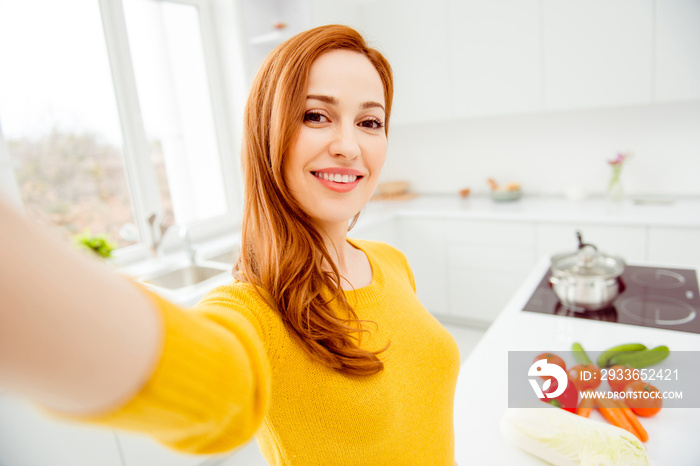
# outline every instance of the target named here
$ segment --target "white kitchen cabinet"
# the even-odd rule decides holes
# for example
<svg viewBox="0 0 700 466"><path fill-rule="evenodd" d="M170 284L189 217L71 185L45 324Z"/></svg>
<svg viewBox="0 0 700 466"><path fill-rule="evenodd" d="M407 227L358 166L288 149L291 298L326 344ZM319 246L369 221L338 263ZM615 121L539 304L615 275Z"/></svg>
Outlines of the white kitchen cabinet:
<svg viewBox="0 0 700 466"><path fill-rule="evenodd" d="M451 268L449 272L448 291L449 312L448 316L461 323L478 327L485 328L489 326L506 306L515 291L521 284L528 272L509 270L505 271L485 270L479 270L475 268Z"/></svg>
<svg viewBox="0 0 700 466"><path fill-rule="evenodd" d="M641 104L650 104L652 99L652 46L653 0L590 0L585 2L574 0L543 0L543 25L545 110L555 110Z"/></svg>
<svg viewBox="0 0 700 466"><path fill-rule="evenodd" d="M203 461L203 457L197 457L190 455L184 455L168 449L164 446L157 443L152 439L143 435L127 432L118 432L117 434L124 459L125 466L197 466Z"/></svg>
<svg viewBox="0 0 700 466"><path fill-rule="evenodd" d="M366 223L366 224L359 220L358 223L347 235L351 238L364 239L384 242L393 246L397 247L398 243L398 239L397 224L391 216L385 219Z"/></svg>
<svg viewBox="0 0 700 466"><path fill-rule="evenodd" d="M406 256L414 275L418 296L424 306L433 314L442 315L447 314L447 277L445 235L448 222L442 219L400 216L397 220L398 224L398 239L399 247Z"/></svg>
<svg viewBox="0 0 700 466"><path fill-rule="evenodd" d="M700 99L700 2L696 0L658 0L656 4L655 18L656 22L655 37L655 101L662 102L693 100Z"/></svg>
<svg viewBox="0 0 700 466"><path fill-rule="evenodd" d="M446 238L448 277L447 299L449 316L476 324L485 326L491 323L506 304L535 263L535 230L533 222L489 221L480 221L468 219L454 219L449 222L445 234Z"/></svg>
<svg viewBox="0 0 700 466"><path fill-rule="evenodd" d="M392 123L416 123L443 120L451 117L453 81L453 76L451 72L449 38L447 23L448 14L446 0L440 0L428 2L423 0L385 0L378 2L358 2L362 12L361 24L359 28L365 35L369 42L383 53L389 61L394 70L394 106L392 112Z"/></svg>
<svg viewBox="0 0 700 466"><path fill-rule="evenodd" d="M645 226L629 225L604 225L584 223L538 223L537 228L537 257L548 256L559 253L574 252L578 246L576 232L580 231L584 242L595 245L599 251L609 254L618 255L628 262L642 262L646 260L647 233Z"/></svg>
<svg viewBox="0 0 700 466"><path fill-rule="evenodd" d="M306 0L311 25L341 23L356 27L375 46L385 53L394 70L395 90L394 123L416 124L462 118L544 111L647 104L662 102L697 100L700 96L700 29L697 25L700 12L698 0L490 0L438 0L431 2L416 0L385 0L369 5L366 1L328 2L320 0Z"/></svg>
<svg viewBox="0 0 700 466"><path fill-rule="evenodd" d="M213 466L221 464L229 458L235 457L236 452L217 455L196 455L180 453L159 444L154 440L144 435L121 431L116 434L118 438L124 462L124 466Z"/></svg>
<svg viewBox="0 0 700 466"><path fill-rule="evenodd" d="M26 401L0 393L0 466L41 466L45 465L58 466L123 466L115 434L111 429L61 420L51 417Z"/></svg>
<svg viewBox="0 0 700 466"><path fill-rule="evenodd" d="M223 458L216 462L213 459L209 462L204 463L199 466L268 466L268 463L262 455L256 441L252 440L246 444L233 452L230 456Z"/></svg>
<svg viewBox="0 0 700 466"><path fill-rule="evenodd" d="M700 263L700 228L680 227L668 227L650 226L648 229L648 260L650 263L697 267Z"/></svg>
<svg viewBox="0 0 700 466"><path fill-rule="evenodd" d="M542 110L542 65L541 28L539 0L449 0L447 26L450 34L449 41L453 87L453 116L465 117L532 112Z"/></svg>

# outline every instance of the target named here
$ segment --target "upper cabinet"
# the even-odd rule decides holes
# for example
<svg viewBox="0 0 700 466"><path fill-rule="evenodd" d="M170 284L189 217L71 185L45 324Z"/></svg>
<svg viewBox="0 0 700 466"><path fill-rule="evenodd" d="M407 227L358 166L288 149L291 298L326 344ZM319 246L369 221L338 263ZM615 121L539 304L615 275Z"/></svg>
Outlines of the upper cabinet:
<svg viewBox="0 0 700 466"><path fill-rule="evenodd" d="M655 91L654 100L658 102L667 102L700 99L700 0L657 0L655 12L654 47L656 65L654 77L655 83Z"/></svg>
<svg viewBox="0 0 700 466"><path fill-rule="evenodd" d="M252 32L261 18L266 18L266 29L275 21L287 21L287 34L320 24L341 23L355 27L388 57L395 73L394 123L413 123L434 122L457 118L634 105L695 100L700 99L700 3L696 0L459 0L384 0L380 2L364 0L333 1L323 0L259 1L243 0L249 11L247 28ZM250 48L260 54L261 45L253 41ZM260 38L262 32L259 27L253 36Z"/></svg>
<svg viewBox="0 0 700 466"><path fill-rule="evenodd" d="M453 117L466 117L531 112L538 111L542 104L542 75L541 24L539 0L502 0L480 1L449 0L445 27L449 32L449 40L445 51L449 57L452 87Z"/></svg>
<svg viewBox="0 0 700 466"><path fill-rule="evenodd" d="M445 48L451 41L446 23L449 16L448 3L444 1L428 2L424 0L385 0L378 2L368 2L360 0L344 2L330 2L326 0L309 0L312 26L335 23L349 25L359 30L372 46L380 50L390 62L394 76L394 97L392 113L392 123L415 123L445 119L453 116L452 93L454 88L452 66L450 55Z"/></svg>
<svg viewBox="0 0 700 466"><path fill-rule="evenodd" d="M398 122L415 123L443 119L452 116L452 102L454 85L449 54L445 53L445 46L450 43L449 31L445 23L448 16L447 2L428 2L424 0L384 0L386 1L366 3L361 30L372 45L382 51L391 63L394 74L394 100L391 121Z"/></svg>
<svg viewBox="0 0 700 466"><path fill-rule="evenodd" d="M652 0L591 0L583 2L574 0L543 0L543 29L545 110L553 110L651 103L652 89Z"/></svg>

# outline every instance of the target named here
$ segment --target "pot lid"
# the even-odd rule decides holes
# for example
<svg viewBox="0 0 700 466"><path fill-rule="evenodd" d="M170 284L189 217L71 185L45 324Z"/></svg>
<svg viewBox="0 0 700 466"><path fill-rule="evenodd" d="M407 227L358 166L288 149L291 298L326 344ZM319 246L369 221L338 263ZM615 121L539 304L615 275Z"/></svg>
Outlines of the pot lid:
<svg viewBox="0 0 700 466"><path fill-rule="evenodd" d="M552 258L552 272L558 275L580 277L603 278L612 278L620 276L624 270L625 265L623 260L617 257L601 253L592 245L584 245L574 253L557 255Z"/></svg>

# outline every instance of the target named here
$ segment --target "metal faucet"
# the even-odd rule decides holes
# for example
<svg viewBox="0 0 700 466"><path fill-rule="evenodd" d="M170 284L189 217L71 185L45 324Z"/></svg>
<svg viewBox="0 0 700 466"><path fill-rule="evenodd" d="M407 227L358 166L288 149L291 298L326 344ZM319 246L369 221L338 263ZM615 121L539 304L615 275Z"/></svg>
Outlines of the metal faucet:
<svg viewBox="0 0 700 466"><path fill-rule="evenodd" d="M157 223L158 217L157 213L153 213L148 216L147 220L151 228L152 243L150 248L154 257L160 256L161 246L165 237L171 226L173 226L173 216L169 213L165 213Z"/></svg>
<svg viewBox="0 0 700 466"><path fill-rule="evenodd" d="M196 261L196 251L192 243L190 236L189 229L187 225L179 225L178 228L180 237L183 241L184 246L191 265L194 265Z"/></svg>
<svg viewBox="0 0 700 466"><path fill-rule="evenodd" d="M188 225L177 225L173 224L174 220L172 214L168 213L164 214L159 222L157 222L158 215L154 213L148 216L148 222L151 227L153 241L150 249L155 257L159 257L161 253L161 246L168 232L173 229L177 229L179 236L183 242L185 250L189 259L190 264L194 265L196 261L196 250L191 240L189 229Z"/></svg>

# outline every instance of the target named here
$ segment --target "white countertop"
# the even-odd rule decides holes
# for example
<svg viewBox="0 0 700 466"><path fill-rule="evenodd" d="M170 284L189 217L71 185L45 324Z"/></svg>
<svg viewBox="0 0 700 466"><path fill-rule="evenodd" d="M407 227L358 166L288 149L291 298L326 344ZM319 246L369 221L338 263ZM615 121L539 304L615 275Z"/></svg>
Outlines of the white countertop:
<svg viewBox="0 0 700 466"><path fill-rule="evenodd" d="M499 425L501 416L508 405L508 351L570 351L573 342L580 342L593 359L603 350L622 343L641 342L650 347L666 344L673 351L700 351L700 334L666 330L521 311L549 267L549 259L544 256L462 365L456 391L455 414L456 459L459 465L475 464L484 465L514 465L543 464L540 460L516 448L501 435ZM645 443L651 465L700 465L700 449L695 443L700 432L700 408L669 408L650 418L640 418L649 435L649 440ZM602 416L594 411L590 418L602 420Z"/></svg>
<svg viewBox="0 0 700 466"><path fill-rule="evenodd" d="M571 201L563 197L551 196L531 196L525 195L519 200L508 202L496 202L486 195L473 194L464 199L456 195L421 195L411 200L399 201L369 201L358 223L369 222L392 215L455 218L548 222L594 223L601 224L674 226L681 227L700 227L700 198L692 197L681 197L673 199L670 203L639 203L634 200L624 200L620 202L612 202L600 197L576 201Z"/></svg>
<svg viewBox="0 0 700 466"><path fill-rule="evenodd" d="M563 197L551 196L525 196L514 202L495 202L486 194L472 194L464 200L457 195L432 195L424 194L408 200L372 201L368 203L351 235L362 234L362 229L371 227L403 217L488 220L573 223L579 224L663 226L679 228L700 228L700 198L694 197L676 198L671 204L639 204L631 200L613 203L601 198L591 198L580 201L570 201ZM164 257L122 266L119 270L132 278L187 262L184 253L179 252ZM210 288L230 282L230 274L225 274L205 283L172 293L162 289L156 290L167 298L184 305L194 305ZM239 240L235 231L230 235L199 246L204 250L220 250L231 249Z"/></svg>

